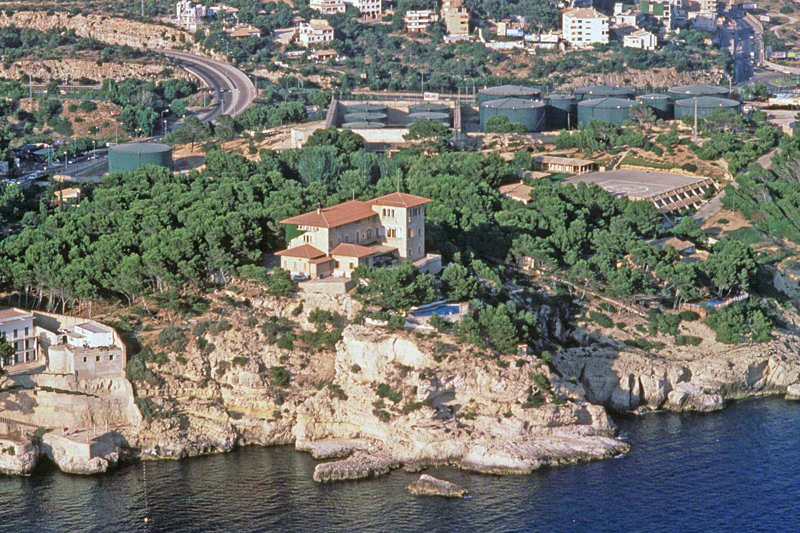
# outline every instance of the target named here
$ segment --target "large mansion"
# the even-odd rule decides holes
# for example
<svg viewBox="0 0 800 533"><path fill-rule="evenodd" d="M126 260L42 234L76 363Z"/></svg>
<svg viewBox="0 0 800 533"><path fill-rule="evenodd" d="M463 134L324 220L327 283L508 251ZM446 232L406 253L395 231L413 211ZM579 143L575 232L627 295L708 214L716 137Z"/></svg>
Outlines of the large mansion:
<svg viewBox="0 0 800 533"><path fill-rule="evenodd" d="M440 268L440 257L425 255L425 207L429 199L405 193L396 192L367 201L353 200L285 219L281 223L288 226L287 233L300 233L290 241L287 249L277 252L281 259L281 267L295 275L313 279L332 277L350 277L354 269L360 265L377 266L387 266L402 261L411 261L422 269Z"/></svg>

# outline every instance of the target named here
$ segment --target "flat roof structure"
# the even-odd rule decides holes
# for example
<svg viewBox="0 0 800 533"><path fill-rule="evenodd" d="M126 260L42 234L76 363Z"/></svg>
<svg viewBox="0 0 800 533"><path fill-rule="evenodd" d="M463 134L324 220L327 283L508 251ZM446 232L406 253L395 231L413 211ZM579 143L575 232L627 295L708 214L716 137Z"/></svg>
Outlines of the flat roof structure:
<svg viewBox="0 0 800 533"><path fill-rule="evenodd" d="M615 196L625 196L632 200L645 200L650 201L659 209L663 211L671 211L689 206L696 207L702 202L706 190L710 188L716 188L714 181L709 178L703 178L677 174L636 170L621 169L605 172L592 172L569 178L565 181L572 184L583 183L594 183Z"/></svg>

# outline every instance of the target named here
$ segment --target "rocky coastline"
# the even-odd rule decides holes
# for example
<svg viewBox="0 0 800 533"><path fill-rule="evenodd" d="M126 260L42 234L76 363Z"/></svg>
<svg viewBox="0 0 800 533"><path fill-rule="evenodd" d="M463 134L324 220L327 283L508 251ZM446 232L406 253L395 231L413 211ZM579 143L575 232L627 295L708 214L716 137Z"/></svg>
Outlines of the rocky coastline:
<svg viewBox="0 0 800 533"><path fill-rule="evenodd" d="M231 451L243 445L291 445L319 460L313 479L320 482L378 477L398 468L417 471L442 465L491 474L526 474L541 468L609 458L628 451L628 444L618 439L609 412L639 414L656 410L707 412L722 409L730 399L782 394L788 399L800 399L800 340L790 332L778 332L772 342L756 345L653 353L626 347L597 331L563 331L563 335L595 335L577 347L557 351L548 364L535 355L488 357L444 334L416 334L354 324L347 324L335 349L309 354L269 344L260 328L243 326L247 318L232 312L228 319L238 326L209 335L213 351L189 345L181 357L148 366L154 378L132 384L123 377L80 382L68 378L44 375L19 377L0 393L0 408L38 426L80 428L105 427L113 430L88 435L64 434L52 430L36 437L21 431L16 439L0 440L0 473L26 475L32 471L44 456L63 471L78 474L99 474L128 459L175 459ZM309 309L329 307L355 313L357 307L332 299L316 301L304 311L268 300L252 302L255 309L267 309L305 322ZM277 383L269 371L284 366L290 377L287 383Z"/></svg>

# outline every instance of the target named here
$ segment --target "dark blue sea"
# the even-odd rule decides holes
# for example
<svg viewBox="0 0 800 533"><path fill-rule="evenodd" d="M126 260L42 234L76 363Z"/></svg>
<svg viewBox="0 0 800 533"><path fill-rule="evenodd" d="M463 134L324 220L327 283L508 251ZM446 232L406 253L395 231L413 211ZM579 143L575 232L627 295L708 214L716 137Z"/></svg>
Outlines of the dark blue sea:
<svg viewBox="0 0 800 533"><path fill-rule="evenodd" d="M468 487L473 493L470 499L452 500L408 496L403 487L416 477L400 471L376 480L319 485L310 480L315 461L289 447L243 449L234 453L177 462L161 461L127 466L109 475L89 478L70 476L50 470L26 478L0 477L0 530L13 532L150 531L206 532L309 531L372 532L503 532L507 531L576 532L800 532L800 405L772 399L736 403L723 412L705 415L658 414L617 420L623 436L631 443L632 451L623 457L594 463L543 470L532 475L499 477L443 469L433 472Z"/></svg>

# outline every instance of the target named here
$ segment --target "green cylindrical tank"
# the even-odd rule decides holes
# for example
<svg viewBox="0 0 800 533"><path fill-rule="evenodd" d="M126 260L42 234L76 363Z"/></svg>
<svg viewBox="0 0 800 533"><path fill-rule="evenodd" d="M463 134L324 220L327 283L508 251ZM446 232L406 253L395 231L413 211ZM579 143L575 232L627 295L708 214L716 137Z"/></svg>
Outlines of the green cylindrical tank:
<svg viewBox="0 0 800 533"><path fill-rule="evenodd" d="M387 117L386 113L380 112L358 112L356 113L346 113L344 116L344 122L385 122Z"/></svg>
<svg viewBox="0 0 800 533"><path fill-rule="evenodd" d="M740 102L731 99L705 96L700 97L677 100L674 108L676 120L688 116L692 117L697 109L697 118L705 118L717 109L730 109L736 111L740 111Z"/></svg>
<svg viewBox="0 0 800 533"><path fill-rule="evenodd" d="M362 121L358 122L348 122L341 125L342 128L347 129L381 129L386 127L385 123L379 122L371 122Z"/></svg>
<svg viewBox="0 0 800 533"><path fill-rule="evenodd" d="M629 117L630 108L637 102L627 99L610 97L585 100L578 102L578 123L582 125L594 120L606 122L619 125L626 121Z"/></svg>
<svg viewBox="0 0 800 533"><path fill-rule="evenodd" d="M433 120L441 122L450 128L451 124L451 119L449 113L437 112L421 112L419 113L413 113L409 114L408 119L408 125L414 124L416 122L424 120Z"/></svg>
<svg viewBox="0 0 800 533"><path fill-rule="evenodd" d="M490 118L497 116L506 116L511 123L521 123L524 127L526 131L540 131L544 129L546 125L546 105L544 102L520 99L516 98L508 98L504 99L486 101L480 105L480 122L482 131L486 131L487 124Z"/></svg>
<svg viewBox="0 0 800 533"><path fill-rule="evenodd" d="M634 94L633 90L627 88L604 85L596 85L576 89L574 92L578 101L602 98L632 98Z"/></svg>
<svg viewBox="0 0 800 533"><path fill-rule="evenodd" d="M730 95L728 88L719 86L694 84L694 85L677 86L669 88L668 93L675 101L683 99L708 96L709 97L728 98Z"/></svg>
<svg viewBox="0 0 800 533"><path fill-rule="evenodd" d="M636 102L649 106L653 111L656 117L665 120L671 120L674 116L674 103L672 98L667 94L661 94L655 93L638 96L636 98Z"/></svg>
<svg viewBox="0 0 800 533"><path fill-rule="evenodd" d="M110 146L108 152L108 160L109 172L128 172L136 170L146 165L156 165L172 169L173 164L172 159L172 147L164 144L156 143L129 143Z"/></svg>
<svg viewBox="0 0 800 533"><path fill-rule="evenodd" d="M488 101L511 98L526 100L537 100L541 95L541 90L536 87L513 85L503 85L482 89L478 93L478 104L480 105Z"/></svg>
<svg viewBox="0 0 800 533"><path fill-rule="evenodd" d="M564 94L551 94L545 100L548 106L546 110L547 120L547 130L557 130L571 128L576 125L577 117L577 100L574 95Z"/></svg>
<svg viewBox="0 0 800 533"><path fill-rule="evenodd" d="M415 104L409 106L409 114L422 113L432 112L443 113L451 113L451 108L445 104L429 103L424 103L422 104Z"/></svg>
<svg viewBox="0 0 800 533"><path fill-rule="evenodd" d="M385 113L387 110L387 106L382 104L373 104L366 103L362 104L355 104L346 106L345 111L347 113Z"/></svg>

